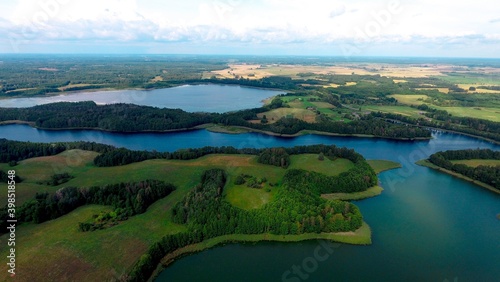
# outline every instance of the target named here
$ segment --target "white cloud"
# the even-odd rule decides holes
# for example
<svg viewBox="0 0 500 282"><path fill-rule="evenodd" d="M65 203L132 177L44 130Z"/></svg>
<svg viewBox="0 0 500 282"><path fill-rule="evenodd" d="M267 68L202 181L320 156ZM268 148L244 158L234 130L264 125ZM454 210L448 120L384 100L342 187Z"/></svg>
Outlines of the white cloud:
<svg viewBox="0 0 500 282"><path fill-rule="evenodd" d="M331 45L341 42L382 44L386 42L406 44L451 44L455 45L486 44L500 44L500 31L495 23L499 22L500 6L493 0L478 0L471 4L447 0L438 1L422 0L398 2L401 9L395 12L390 7L392 0L378 2L365 0L348 1L314 0L257 0L252 2L239 0L217 0L209 1L187 0L168 3L158 0L137 1L133 0L88 0L84 1L52 0L18 0L20 1L0 4L0 34L25 42L50 43L61 41L73 42L99 40L148 44L172 42L190 42L194 44L219 43L279 44L283 45L301 43L314 49L317 44Z"/></svg>

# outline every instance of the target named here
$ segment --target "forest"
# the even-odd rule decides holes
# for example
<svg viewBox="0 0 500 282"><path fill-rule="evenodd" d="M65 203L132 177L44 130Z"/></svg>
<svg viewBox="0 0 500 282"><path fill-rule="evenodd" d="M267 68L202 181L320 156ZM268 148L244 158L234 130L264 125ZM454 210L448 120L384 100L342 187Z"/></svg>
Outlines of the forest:
<svg viewBox="0 0 500 282"><path fill-rule="evenodd" d="M75 103L62 102L42 105L29 108L0 108L0 121L20 120L34 123L36 127L46 129L65 129L88 128L112 131L125 132L158 131L187 129L204 124L212 123L241 126L282 134L295 134L302 130L316 130L326 132L342 134L365 134L388 138L405 138L409 139L430 137L430 132L421 128L395 124L370 116L365 116L358 120L348 123L331 121L327 119L314 123L308 123L295 118L283 118L272 124L256 124L248 121L257 118L256 114L271 109L276 106L271 103L270 108L266 107L222 114L208 113L190 113L177 109L165 109L127 104L97 105L93 102L81 102Z"/></svg>
<svg viewBox="0 0 500 282"><path fill-rule="evenodd" d="M165 236L162 240L152 245L136 264L128 277L132 281L143 281L149 277L163 256L181 247L207 239L227 234L253 234L268 233L284 235L293 234L329 232L354 231L362 225L362 216L358 208L349 202L335 201L329 201L321 198L318 190L314 188L315 182L297 182L297 178L301 178L300 171L292 170L287 173L283 180L283 185L274 201L257 210L246 211L235 207L223 200L223 190L226 180L226 173L220 169L213 169L204 172L201 178L201 183L185 196L186 197L173 208L173 218L175 222L188 225L188 232Z"/></svg>
<svg viewBox="0 0 500 282"><path fill-rule="evenodd" d="M500 152L487 149L470 149L466 150L453 150L435 153L428 158L430 162L438 166L452 171L487 184L495 188L500 191L500 165L495 166L481 165L474 167L468 166L464 164L455 164L450 161L478 159L485 160L500 160Z"/></svg>
<svg viewBox="0 0 500 282"><path fill-rule="evenodd" d="M500 123L486 120L467 117L458 117L452 116L445 111L441 110L433 110L425 105L423 105L418 108L424 110L429 110L429 112L424 114L427 118L420 118L416 119L398 114L390 113L374 112L370 114L374 117L405 123L421 127L430 127L440 129L450 130L455 132L468 134L489 139L500 142Z"/></svg>
<svg viewBox="0 0 500 282"><path fill-rule="evenodd" d="M165 197L175 190L175 186L161 181L153 180L146 180L135 183L121 183L112 185L87 187L65 187L58 190L53 194L45 193L37 193L33 199L22 204L16 211L16 218L19 223L32 222L37 224L60 217L69 213L79 207L86 205L94 204L112 206L119 221L125 220L131 216L145 212L148 207L157 200ZM3 231L6 230L7 222L7 207L0 209L0 225ZM78 227L83 231L88 231L94 227L92 223L83 223Z"/></svg>

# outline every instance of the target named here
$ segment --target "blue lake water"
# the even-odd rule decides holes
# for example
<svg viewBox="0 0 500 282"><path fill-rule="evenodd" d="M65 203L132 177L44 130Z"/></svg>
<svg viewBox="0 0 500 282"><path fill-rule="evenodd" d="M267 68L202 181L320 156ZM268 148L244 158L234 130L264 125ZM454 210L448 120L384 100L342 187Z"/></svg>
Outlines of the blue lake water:
<svg viewBox="0 0 500 282"><path fill-rule="evenodd" d="M373 244L369 246L334 245L333 252L325 261L311 262L315 249L321 244L317 241L286 243L231 244L184 257L165 269L155 281L440 281L499 281L500 273L500 221L495 216L500 213L500 196L462 180L413 164L417 160L424 158L437 151L453 149L480 148L490 148L498 150L499 146L478 139L448 133L434 134L432 141L410 142L365 138L336 137L309 135L292 138L281 138L252 133L236 135L213 133L205 130L171 133L120 134L87 130L57 131L38 130L25 125L0 125L0 137L15 140L43 142L74 141L93 141L133 149L172 151L182 148L208 146L261 147L289 146L315 144L332 144L352 148L364 155L367 159L387 159L402 162L403 168L381 173L379 179L385 190L380 196L356 202L373 232ZM301 267L302 274L293 274L293 265Z"/></svg>
<svg viewBox="0 0 500 282"><path fill-rule="evenodd" d="M0 100L0 107L29 107L37 105L58 102L68 102L93 101L99 104L127 103L164 108L179 108L189 112L225 112L251 108L261 107L264 99L284 93L280 91L266 90L236 86L216 85L211 84L207 85L186 85L177 87L148 90L120 90L110 91L80 92L71 94L46 97L22 98L4 99Z"/></svg>

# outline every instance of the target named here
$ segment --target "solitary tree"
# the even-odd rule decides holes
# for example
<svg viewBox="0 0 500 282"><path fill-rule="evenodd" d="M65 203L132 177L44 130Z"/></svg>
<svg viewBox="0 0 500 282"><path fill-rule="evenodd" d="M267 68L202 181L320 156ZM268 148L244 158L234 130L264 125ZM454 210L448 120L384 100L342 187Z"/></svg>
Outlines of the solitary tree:
<svg viewBox="0 0 500 282"><path fill-rule="evenodd" d="M323 152L320 152L319 157L318 155L318 160L323 161L324 160L324 156Z"/></svg>

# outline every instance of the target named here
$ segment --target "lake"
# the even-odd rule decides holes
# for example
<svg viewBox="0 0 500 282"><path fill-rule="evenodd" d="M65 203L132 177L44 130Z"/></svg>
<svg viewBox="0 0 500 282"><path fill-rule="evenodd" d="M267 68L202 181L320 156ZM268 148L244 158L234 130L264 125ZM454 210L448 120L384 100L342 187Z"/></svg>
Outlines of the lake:
<svg viewBox="0 0 500 282"><path fill-rule="evenodd" d="M285 243L230 244L187 256L177 261L162 272L155 281L395 281L497 281L500 276L500 220L496 219L496 214L500 213L500 196L462 180L413 164L417 160L424 158L437 151L453 149L478 148L489 148L498 150L500 146L470 137L446 133L434 133L431 141L411 142L365 138L335 137L315 135L307 135L294 138L282 138L253 133L234 135L215 133L204 130L170 133L150 133L126 134L81 130L48 131L35 129L25 125L0 125L0 138L38 142L75 141L92 141L135 149L170 151L188 147L218 146L251 147L260 148L265 147L307 145L323 143L353 148L368 159L387 159L401 162L402 168L382 173L379 178L385 190L380 196L356 202L373 232L373 244L369 246L333 245L331 254L324 261L313 261L315 248L322 245L317 241ZM302 267L301 275L292 273L294 265Z"/></svg>
<svg viewBox="0 0 500 282"><path fill-rule="evenodd" d="M177 87L148 90L124 90L83 92L47 97L20 98L4 99L0 100L0 107L31 107L37 105L59 102L68 102L93 101L99 104L130 103L138 105L151 106L163 108L179 108L189 112L225 112L260 107L263 105L262 101L270 97L285 93L284 92L229 85L220 85L209 84L205 85L186 85Z"/></svg>

